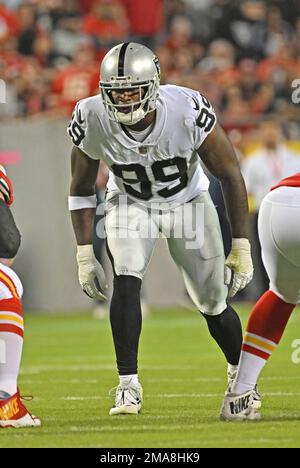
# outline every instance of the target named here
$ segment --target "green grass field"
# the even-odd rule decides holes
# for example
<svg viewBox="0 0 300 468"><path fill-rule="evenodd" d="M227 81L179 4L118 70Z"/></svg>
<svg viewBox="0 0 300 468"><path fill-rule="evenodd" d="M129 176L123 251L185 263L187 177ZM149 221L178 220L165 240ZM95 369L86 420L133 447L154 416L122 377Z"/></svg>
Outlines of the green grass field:
<svg viewBox="0 0 300 468"><path fill-rule="evenodd" d="M34 400L28 404L28 408L42 419L43 428L24 430L7 429L0 432L0 447L153 447L157 448L178 447L300 447L300 365L292 362L292 342L300 337L300 316L298 310L292 318L280 347L264 371L259 385L263 396L262 422L226 423L219 421L218 414L226 384L226 367L222 354L208 334L205 322L197 313L186 310L155 311L144 322L140 351L140 378L144 388L145 401L142 415L109 417L108 412L113 400L108 391L117 384L117 377L109 321L99 322L89 315L37 316L27 316L25 347L20 379L21 393L35 395ZM240 306L239 311L244 323L250 310Z"/></svg>

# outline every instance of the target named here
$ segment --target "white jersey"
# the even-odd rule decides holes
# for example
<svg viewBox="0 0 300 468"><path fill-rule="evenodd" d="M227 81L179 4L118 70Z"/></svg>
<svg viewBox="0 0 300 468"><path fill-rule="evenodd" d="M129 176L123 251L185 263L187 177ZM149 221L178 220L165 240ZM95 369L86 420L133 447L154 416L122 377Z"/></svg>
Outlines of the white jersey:
<svg viewBox="0 0 300 468"><path fill-rule="evenodd" d="M160 86L155 125L143 142L136 141L130 133L131 129L109 119L100 95L95 96L79 101L76 106L68 131L74 143L78 147L92 159L105 161L110 170L108 185L108 191L114 190L127 195L132 199L147 206L151 203L167 203L171 206L186 203L204 191L208 190L209 182L201 167L197 150L215 126L216 120L215 112L206 98L196 91L186 88L170 85Z"/></svg>

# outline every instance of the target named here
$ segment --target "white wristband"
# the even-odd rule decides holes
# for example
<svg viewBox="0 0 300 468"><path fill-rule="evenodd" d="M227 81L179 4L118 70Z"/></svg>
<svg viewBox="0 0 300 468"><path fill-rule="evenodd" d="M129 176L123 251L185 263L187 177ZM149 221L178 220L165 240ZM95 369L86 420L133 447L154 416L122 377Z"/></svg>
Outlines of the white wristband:
<svg viewBox="0 0 300 468"><path fill-rule="evenodd" d="M94 254L93 245L91 244L88 244L84 245L77 245L77 261L79 262L86 263L93 262L95 257Z"/></svg>
<svg viewBox="0 0 300 468"><path fill-rule="evenodd" d="M244 250L250 251L251 250L251 246L249 240L246 238L233 238L232 241L232 247L233 249Z"/></svg>
<svg viewBox="0 0 300 468"><path fill-rule="evenodd" d="M97 202L96 194L91 196L86 196L88 197L82 196L70 196L68 197L68 201L69 211L71 211L89 208L96 208Z"/></svg>

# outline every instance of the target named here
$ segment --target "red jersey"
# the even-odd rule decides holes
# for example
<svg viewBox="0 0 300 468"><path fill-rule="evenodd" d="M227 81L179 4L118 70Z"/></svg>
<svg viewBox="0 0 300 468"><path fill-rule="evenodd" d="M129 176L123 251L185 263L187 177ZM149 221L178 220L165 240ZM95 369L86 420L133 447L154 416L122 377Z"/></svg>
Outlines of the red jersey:
<svg viewBox="0 0 300 468"><path fill-rule="evenodd" d="M163 8L164 3L163 0L122 0L122 2L126 8L129 21L130 25L130 31L132 35L151 36L158 34L162 30L164 21Z"/></svg>
<svg viewBox="0 0 300 468"><path fill-rule="evenodd" d="M273 190L279 187L285 186L290 187L300 187L300 173L297 173L292 176L289 177L282 180L276 185L271 188L271 190Z"/></svg>
<svg viewBox="0 0 300 468"><path fill-rule="evenodd" d="M121 39L125 37L127 33L127 28L124 22L118 22L114 19L101 19L89 14L83 19L82 26L82 32L88 35L93 36L100 38L111 39Z"/></svg>
<svg viewBox="0 0 300 468"><path fill-rule="evenodd" d="M7 38L12 37L17 37L20 31L18 19L16 14L4 5L0 5L0 42L5 41Z"/></svg>
<svg viewBox="0 0 300 468"><path fill-rule="evenodd" d="M58 106L67 110L71 113L77 101L92 95L96 92L98 92L99 72L97 64L95 67L92 65L81 70L77 65L70 65L57 74L52 85L52 90L54 94L58 95Z"/></svg>

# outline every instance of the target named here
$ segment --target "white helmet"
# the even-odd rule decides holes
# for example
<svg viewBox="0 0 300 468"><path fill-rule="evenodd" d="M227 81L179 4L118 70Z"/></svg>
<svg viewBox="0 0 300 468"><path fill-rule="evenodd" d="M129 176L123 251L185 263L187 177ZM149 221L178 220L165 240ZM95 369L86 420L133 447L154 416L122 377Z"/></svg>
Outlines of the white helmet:
<svg viewBox="0 0 300 468"><path fill-rule="evenodd" d="M143 119L147 114L155 109L159 92L160 74L160 69L159 62L157 58L150 49L138 43L131 42L129 43L122 43L112 48L105 56L101 64L100 73L100 87L102 98L110 119L114 120L126 125L133 125ZM131 104L131 113L126 113L119 111L125 104L115 104L111 94L112 90L129 89L127 88L139 89L140 96L139 101ZM142 94L144 88L146 91L143 97ZM134 109L138 104L139 106L136 110Z"/></svg>

